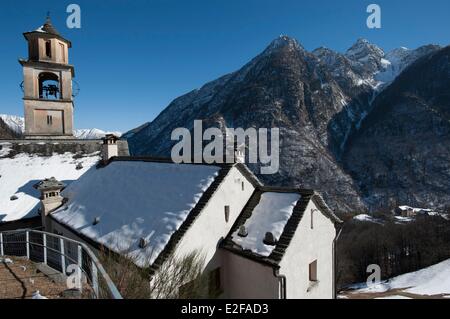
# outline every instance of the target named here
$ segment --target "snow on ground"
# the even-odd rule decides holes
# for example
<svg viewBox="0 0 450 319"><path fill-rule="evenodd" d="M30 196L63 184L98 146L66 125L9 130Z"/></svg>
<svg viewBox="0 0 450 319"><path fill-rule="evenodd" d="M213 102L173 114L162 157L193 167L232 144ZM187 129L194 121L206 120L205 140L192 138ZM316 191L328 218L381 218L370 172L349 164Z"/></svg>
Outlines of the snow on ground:
<svg viewBox="0 0 450 319"><path fill-rule="evenodd" d="M418 214L422 213L430 215L437 215L439 214L431 209L417 208L416 208L408 206L399 206L399 210L400 209L404 211L411 210L415 213Z"/></svg>
<svg viewBox="0 0 450 319"><path fill-rule="evenodd" d="M238 235L239 229L232 236L232 240L246 250L250 250L253 252L266 257L270 255L275 247L275 246L264 245L263 241L267 232L271 232L276 240L278 241L283 231L285 226L292 214L293 210L301 196L299 193L282 193L266 192L261 195L260 201L254 209L251 217L244 224L248 233L247 237L242 237Z"/></svg>
<svg viewBox="0 0 450 319"><path fill-rule="evenodd" d="M353 218L353 219L361 222L369 222L373 223L382 224L383 222L369 215L365 214L361 214L354 217Z"/></svg>
<svg viewBox="0 0 450 319"><path fill-rule="evenodd" d="M100 157L96 154L78 159L73 159L74 154L70 153L66 153L61 155L55 154L50 157L45 157L21 153L11 158L0 158L0 222L5 222L17 220L26 217L32 217L37 215L37 210L39 202L39 192L32 186L44 178L54 177L68 184L77 179L91 167L97 163ZM8 143L1 143L0 157L7 155L9 152ZM77 170L76 167L78 163L82 163L83 169ZM17 200L10 200L13 195L17 196Z"/></svg>
<svg viewBox="0 0 450 319"><path fill-rule="evenodd" d="M69 199L68 203L53 213L53 217L63 224L77 230L88 237L104 245L117 252L128 254L138 266L146 266L153 263L156 258L168 242L172 234L179 228L218 174L220 167L205 165L185 165L166 163L125 161L116 161L103 168L90 170L78 180L65 189L62 195ZM142 237L149 244L143 249L138 246ZM95 218L99 219L99 223L93 224Z"/></svg>
<svg viewBox="0 0 450 319"><path fill-rule="evenodd" d="M409 217L395 216L394 219L400 223L407 223L411 222L415 220L413 217Z"/></svg>
<svg viewBox="0 0 450 319"><path fill-rule="evenodd" d="M393 296L389 296L376 298L374 299L393 299L397 300L406 299L412 299L410 298L405 296L397 295L391 295Z"/></svg>
<svg viewBox="0 0 450 319"><path fill-rule="evenodd" d="M0 256L0 263L9 264L13 264L13 261L9 258L1 258Z"/></svg>
<svg viewBox="0 0 450 319"><path fill-rule="evenodd" d="M11 144L9 143L0 143L0 158L3 157L7 156L10 153L11 149Z"/></svg>
<svg viewBox="0 0 450 319"><path fill-rule="evenodd" d="M46 297L41 295L39 290L37 291L36 291L32 294L32 298L30 299L39 299L37 300L45 299L49 299Z"/></svg>
<svg viewBox="0 0 450 319"><path fill-rule="evenodd" d="M450 294L450 258L448 260L418 271L402 275L369 287L364 284L364 287L351 292L352 294L365 293L381 293L393 290L401 290L404 292L413 294L429 296L433 295ZM355 287L362 286L360 285L355 285Z"/></svg>

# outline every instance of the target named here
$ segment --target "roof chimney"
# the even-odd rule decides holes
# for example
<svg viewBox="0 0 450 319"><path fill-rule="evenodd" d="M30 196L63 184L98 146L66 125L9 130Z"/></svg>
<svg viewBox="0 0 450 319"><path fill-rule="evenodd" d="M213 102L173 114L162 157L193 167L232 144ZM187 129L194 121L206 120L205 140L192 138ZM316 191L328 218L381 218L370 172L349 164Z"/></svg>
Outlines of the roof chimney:
<svg viewBox="0 0 450 319"><path fill-rule="evenodd" d="M267 232L263 241L264 244L267 245L271 246L275 246L277 241L276 240L272 232Z"/></svg>
<svg viewBox="0 0 450 319"><path fill-rule="evenodd" d="M110 158L118 156L118 146L117 142L120 138L113 134L107 134L104 138L102 138L103 142L102 149L102 159L103 163L107 163L108 162Z"/></svg>
<svg viewBox="0 0 450 319"><path fill-rule="evenodd" d="M238 236L242 237L246 237L248 236L248 232L245 226L243 225L241 226L240 226L238 234Z"/></svg>
<svg viewBox="0 0 450 319"><path fill-rule="evenodd" d="M55 177L50 177L52 178L42 180L42 181L34 185L34 188L41 192L41 212L42 226L46 228L46 216L61 206L62 206L64 199L61 195L61 191L67 186L65 184L55 179Z"/></svg>

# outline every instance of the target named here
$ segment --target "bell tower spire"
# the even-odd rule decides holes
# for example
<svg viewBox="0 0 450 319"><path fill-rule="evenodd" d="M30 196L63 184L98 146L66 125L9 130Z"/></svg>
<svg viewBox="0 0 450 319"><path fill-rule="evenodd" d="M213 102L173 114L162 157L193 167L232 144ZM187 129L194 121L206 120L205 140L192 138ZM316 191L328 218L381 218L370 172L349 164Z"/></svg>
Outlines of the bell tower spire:
<svg viewBox="0 0 450 319"><path fill-rule="evenodd" d="M24 80L23 84L24 92L25 124L25 137L37 139L44 138L73 138L73 110L74 106L72 92L72 80L75 76L74 67L70 65L68 51L72 45L70 41L61 36L52 23L49 12L48 11L45 23L36 30L23 34L28 43L28 59L20 59L19 61L23 68Z"/></svg>

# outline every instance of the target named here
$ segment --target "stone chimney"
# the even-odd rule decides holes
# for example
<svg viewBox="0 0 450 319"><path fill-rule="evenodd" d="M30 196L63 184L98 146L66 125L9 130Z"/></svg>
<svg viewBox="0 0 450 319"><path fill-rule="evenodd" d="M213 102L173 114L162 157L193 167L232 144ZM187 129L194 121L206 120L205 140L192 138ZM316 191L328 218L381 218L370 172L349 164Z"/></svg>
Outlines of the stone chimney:
<svg viewBox="0 0 450 319"><path fill-rule="evenodd" d="M57 180L53 177L43 180L42 181L33 186L41 192L41 211L42 225L46 228L46 216L47 216L56 209L62 206L64 198L60 194L63 189L65 188L65 184Z"/></svg>
<svg viewBox="0 0 450 319"><path fill-rule="evenodd" d="M244 144L238 145L236 143L234 151L235 161L237 163L245 163L246 149L245 142Z"/></svg>
<svg viewBox="0 0 450 319"><path fill-rule="evenodd" d="M118 137L113 134L108 134L101 140L103 140L102 153L102 160L105 164L110 158L117 156L118 156L118 146L117 142L120 138Z"/></svg>
<svg viewBox="0 0 450 319"><path fill-rule="evenodd" d="M235 141L231 143L227 142L225 149L225 158L227 162L232 161L232 163L245 163L246 151L246 147L245 143L241 144L237 144L237 142Z"/></svg>

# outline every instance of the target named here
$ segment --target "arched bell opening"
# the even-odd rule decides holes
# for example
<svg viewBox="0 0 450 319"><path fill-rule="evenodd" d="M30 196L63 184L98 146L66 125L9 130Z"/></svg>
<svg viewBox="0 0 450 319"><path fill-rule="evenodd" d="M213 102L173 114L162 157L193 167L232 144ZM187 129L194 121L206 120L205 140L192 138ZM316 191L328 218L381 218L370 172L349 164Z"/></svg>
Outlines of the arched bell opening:
<svg viewBox="0 0 450 319"><path fill-rule="evenodd" d="M39 74L39 98L42 99L56 100L61 98L60 85L59 77L53 73L48 72L44 72Z"/></svg>

